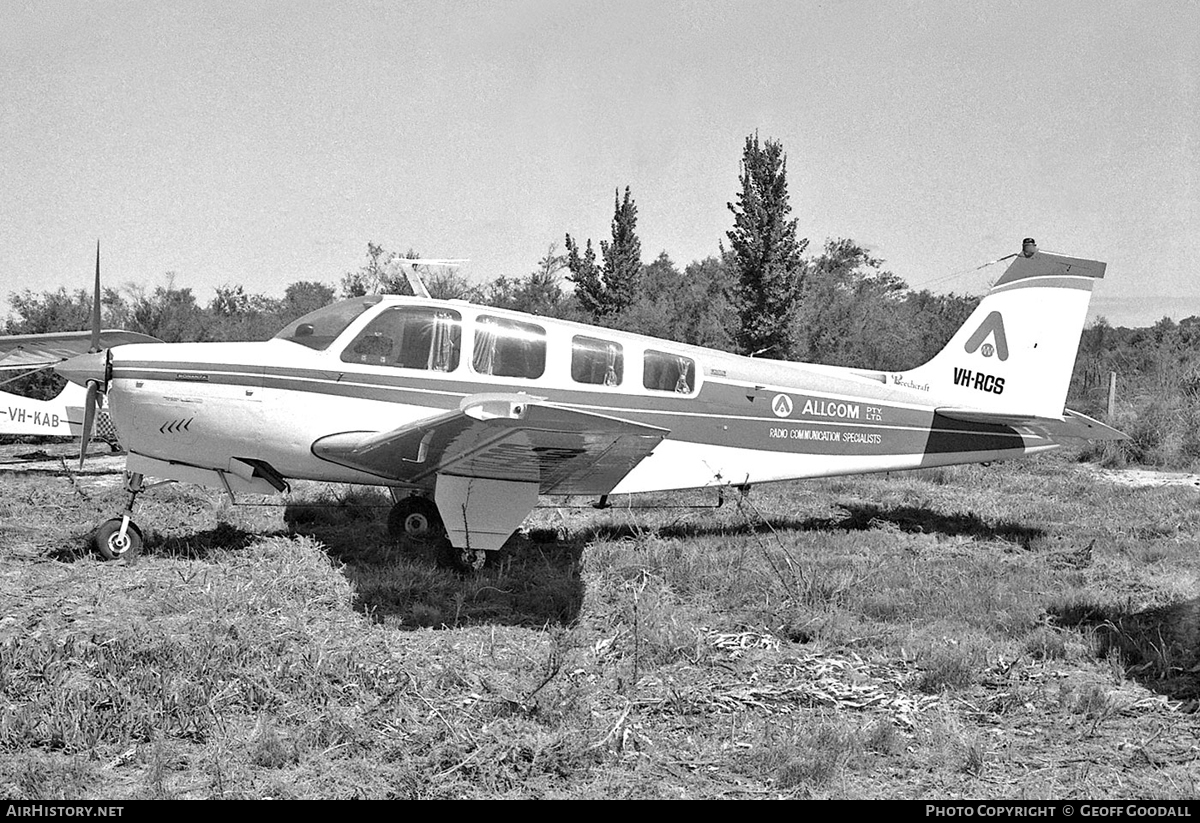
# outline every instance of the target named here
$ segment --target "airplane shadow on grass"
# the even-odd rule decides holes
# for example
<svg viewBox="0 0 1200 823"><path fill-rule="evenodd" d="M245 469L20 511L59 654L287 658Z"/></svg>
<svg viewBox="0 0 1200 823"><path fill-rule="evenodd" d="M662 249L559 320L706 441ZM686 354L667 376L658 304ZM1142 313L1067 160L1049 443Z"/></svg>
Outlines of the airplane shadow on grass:
<svg viewBox="0 0 1200 823"><path fill-rule="evenodd" d="M1153 691L1176 700L1187 701L1191 710L1200 709L1200 597L1163 606L1137 611L1128 606L1075 602L1048 610L1052 623L1060 627L1091 630L1095 639L1097 656L1105 658L1115 656L1123 664L1125 675Z"/></svg>
<svg viewBox="0 0 1200 823"><path fill-rule="evenodd" d="M837 506L844 512L843 516L803 518L766 514L763 518L748 512L742 522L737 524L722 524L698 522L678 522L652 531L660 537L679 538L734 534L843 531L848 532L868 531L881 528L894 528L907 533L936 534L948 537L967 537L983 541L997 540L1017 545L1028 550L1037 539L1045 536L1044 530L1008 521L990 523L974 513L945 514L928 508L909 506L885 507L864 503L842 503ZM585 539L612 539L635 538L648 531L630 524L600 524L585 530Z"/></svg>
<svg viewBox="0 0 1200 823"><path fill-rule="evenodd" d="M386 528L375 507L337 507L331 512L319 507L297 505L284 511L288 529L271 532L249 530L221 521L214 528L193 532L147 532L139 556L121 561L129 564L160 557L208 562L228 553L243 551L256 542L274 536L306 536L317 542L354 586L353 607L376 622L402 629L453 627L469 625L515 625L526 626L569 625L577 619L584 599L581 572L582 542L554 543L542 535L515 534L478 574L464 575L454 571L436 543L400 545L386 537ZM56 560L72 563L93 554L90 531L50 554Z"/></svg>
<svg viewBox="0 0 1200 823"><path fill-rule="evenodd" d="M284 518L294 533L307 536L321 543L330 556L343 565L343 572L354 585L354 607L381 624L407 629L499 624L540 627L572 624L578 617L584 600L581 572L582 541L556 543L538 535L515 534L500 551L490 555L484 570L466 576L455 571L439 542L396 542L387 537L379 506L331 511L299 505L286 509Z"/></svg>
<svg viewBox="0 0 1200 823"><path fill-rule="evenodd" d="M651 532L661 537L684 539L708 535L764 533L855 531L894 528L904 532L964 536L982 540L1000 540L1027 547L1044 532L1007 521L992 525L975 514L945 514L921 507L884 507L863 503L841 504L842 516L812 518L767 516L769 523L749 512L740 524L682 520L654 529L636 524L601 523L564 535L551 529L536 529L514 535L479 574L465 576L449 570L436 544L400 546L386 537L382 505L315 506L299 504L289 505L283 514L289 533L317 540L355 586L354 607L378 622L405 628L495 624L533 626L568 625L578 618L583 600L581 561L585 545L597 539L637 538ZM241 550L267 535L222 522L210 530L185 534L147 533L143 555L204 560L218 553ZM61 560L79 558L83 549L69 549Z"/></svg>
<svg viewBox="0 0 1200 823"><path fill-rule="evenodd" d="M208 560L215 554L244 549L252 543L272 535L244 530L227 522L218 522L214 528L197 532L164 534L153 530L143 536L143 545L138 553L138 557L158 557L197 560ZM92 543L93 531L89 531L67 545L50 552L52 558L61 562L72 562L95 553Z"/></svg>
<svg viewBox="0 0 1200 823"><path fill-rule="evenodd" d="M1028 550L1036 539L1046 536L1042 529L1008 521L990 523L974 513L962 513L946 514L926 508L913 506L883 507L870 504L840 504L847 515L839 519L830 518L807 521L822 530L862 531L889 525L907 533L938 534L948 537L965 537L986 541L997 540L1019 545Z"/></svg>

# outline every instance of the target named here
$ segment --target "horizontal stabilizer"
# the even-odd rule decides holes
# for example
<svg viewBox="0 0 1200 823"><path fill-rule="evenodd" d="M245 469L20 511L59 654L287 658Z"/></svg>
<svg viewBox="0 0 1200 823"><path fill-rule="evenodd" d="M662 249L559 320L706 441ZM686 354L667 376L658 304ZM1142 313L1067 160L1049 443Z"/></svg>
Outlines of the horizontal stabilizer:
<svg viewBox="0 0 1200 823"><path fill-rule="evenodd" d="M937 414L953 419L969 422L1005 425L1018 430L1025 430L1051 439L1120 440L1128 439L1128 435L1097 420L1069 409L1065 410L1062 418L1054 418L980 411L976 409L938 408Z"/></svg>
<svg viewBox="0 0 1200 823"><path fill-rule="evenodd" d="M482 394L465 397L458 409L386 432L345 432L320 438L312 446L313 453L326 460L407 485L429 484L437 474L521 482L537 483L540 493L607 493L661 442L668 430L616 418L567 408L525 394Z"/></svg>

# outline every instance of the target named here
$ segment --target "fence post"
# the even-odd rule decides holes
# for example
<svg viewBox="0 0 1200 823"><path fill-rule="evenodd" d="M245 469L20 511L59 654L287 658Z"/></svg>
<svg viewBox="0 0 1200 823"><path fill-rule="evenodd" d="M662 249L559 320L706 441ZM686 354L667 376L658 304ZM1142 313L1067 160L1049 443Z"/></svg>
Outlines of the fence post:
<svg viewBox="0 0 1200 823"><path fill-rule="evenodd" d="M1115 413L1116 388L1117 372L1111 371L1109 377L1108 403L1107 406L1107 420L1111 423Z"/></svg>

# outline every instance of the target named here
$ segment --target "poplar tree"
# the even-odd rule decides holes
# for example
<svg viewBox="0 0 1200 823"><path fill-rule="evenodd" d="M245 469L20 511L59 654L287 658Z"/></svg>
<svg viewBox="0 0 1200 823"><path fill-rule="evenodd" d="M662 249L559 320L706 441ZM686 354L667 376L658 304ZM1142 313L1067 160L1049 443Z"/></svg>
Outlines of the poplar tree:
<svg viewBox="0 0 1200 823"><path fill-rule="evenodd" d="M737 284L735 296L739 319L735 340L740 352L747 354L764 354L781 359L790 356L792 347L790 328L796 311L805 268L802 256L809 240L796 238L796 219L791 219L786 176L786 157L780 142L767 140L760 144L756 133L746 138L739 180L742 187L736 202L727 204L735 219L734 226L727 234Z"/></svg>
<svg viewBox="0 0 1200 823"><path fill-rule="evenodd" d="M622 199L620 191L615 192L614 215L611 226L611 242L601 240L600 245L603 264L597 266L590 238L581 257L577 244L570 235L566 236L568 279L576 284L576 294L581 306L595 321L611 325L616 322L625 311L638 300L642 266L640 241L636 232L637 209L627 185Z"/></svg>

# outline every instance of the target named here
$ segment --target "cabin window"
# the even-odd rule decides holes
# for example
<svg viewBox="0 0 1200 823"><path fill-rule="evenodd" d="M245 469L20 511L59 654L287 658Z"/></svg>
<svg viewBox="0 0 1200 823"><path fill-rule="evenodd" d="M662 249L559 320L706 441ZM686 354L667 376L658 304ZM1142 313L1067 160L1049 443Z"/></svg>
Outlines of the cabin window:
<svg viewBox="0 0 1200 823"><path fill-rule="evenodd" d="M476 323L472 366L475 372L482 375L536 379L544 373L547 347L544 328L534 324L481 314Z"/></svg>
<svg viewBox="0 0 1200 823"><path fill-rule="evenodd" d="M690 358L660 351L646 350L644 360L643 384L646 389L684 394L691 394L695 386L695 362Z"/></svg>
<svg viewBox="0 0 1200 823"><path fill-rule="evenodd" d="M384 311L367 326L344 351L341 359L346 362L445 372L452 371L458 367L461 347L461 317L457 312L423 307L399 307Z"/></svg>
<svg viewBox="0 0 1200 823"><path fill-rule="evenodd" d="M605 340L582 336L574 336L572 342L571 376L575 382L596 385L617 386L623 381L623 352L620 344Z"/></svg>
<svg viewBox="0 0 1200 823"><path fill-rule="evenodd" d="M369 308L378 304L381 299L377 296L367 296L330 305L307 314L287 326L278 333L274 338L293 342L317 350L326 350L342 332L360 315Z"/></svg>

